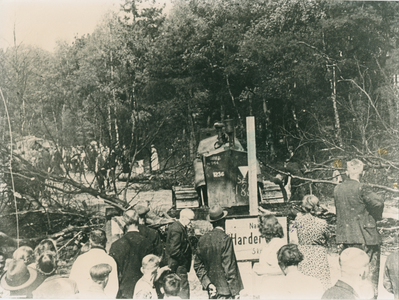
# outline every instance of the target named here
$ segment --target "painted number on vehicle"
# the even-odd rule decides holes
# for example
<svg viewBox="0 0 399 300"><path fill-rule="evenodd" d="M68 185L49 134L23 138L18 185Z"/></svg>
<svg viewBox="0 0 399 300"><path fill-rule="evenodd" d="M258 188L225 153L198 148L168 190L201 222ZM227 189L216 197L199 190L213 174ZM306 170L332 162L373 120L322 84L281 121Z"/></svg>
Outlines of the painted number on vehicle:
<svg viewBox="0 0 399 300"><path fill-rule="evenodd" d="M220 172L213 172L213 176L214 178L223 177L225 176L224 171Z"/></svg>

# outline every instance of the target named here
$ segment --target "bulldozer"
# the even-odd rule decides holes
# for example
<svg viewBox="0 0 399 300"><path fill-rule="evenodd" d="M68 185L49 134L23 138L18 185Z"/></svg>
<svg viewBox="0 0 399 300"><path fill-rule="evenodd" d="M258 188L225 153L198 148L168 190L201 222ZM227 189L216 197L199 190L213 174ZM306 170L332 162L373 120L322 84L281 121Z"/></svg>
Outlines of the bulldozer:
<svg viewBox="0 0 399 300"><path fill-rule="evenodd" d="M239 211L249 206L248 178L248 166L247 153L235 135L234 123L232 119L228 119L223 122L218 122L214 124L216 134L202 139L199 144L197 150L197 155L194 161L194 187L184 186L176 186L172 188L173 204L173 209L192 208L205 208L217 204L225 208L234 208ZM287 201L286 195L279 184L264 179L261 173L259 162L257 160L257 177L258 203L274 203Z"/></svg>

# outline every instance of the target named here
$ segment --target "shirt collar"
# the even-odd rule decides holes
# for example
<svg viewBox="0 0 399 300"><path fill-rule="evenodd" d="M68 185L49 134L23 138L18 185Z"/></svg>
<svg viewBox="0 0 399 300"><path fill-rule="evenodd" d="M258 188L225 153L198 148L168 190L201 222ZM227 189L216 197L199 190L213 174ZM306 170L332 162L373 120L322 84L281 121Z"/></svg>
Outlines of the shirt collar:
<svg viewBox="0 0 399 300"><path fill-rule="evenodd" d="M103 247L99 246L91 246L90 250L91 249L99 249L105 251L105 249Z"/></svg>
<svg viewBox="0 0 399 300"><path fill-rule="evenodd" d="M224 232L225 231L222 227L218 226L216 226L215 229L219 229L223 231Z"/></svg>

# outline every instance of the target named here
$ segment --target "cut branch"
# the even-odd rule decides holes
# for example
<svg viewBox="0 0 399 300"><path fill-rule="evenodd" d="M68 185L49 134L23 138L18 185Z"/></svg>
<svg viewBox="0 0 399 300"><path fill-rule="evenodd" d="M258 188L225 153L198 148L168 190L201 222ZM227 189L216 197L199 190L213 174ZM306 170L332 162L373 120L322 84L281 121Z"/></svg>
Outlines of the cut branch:
<svg viewBox="0 0 399 300"><path fill-rule="evenodd" d="M298 176L291 174L292 173L282 171L275 168L269 165L264 163L265 166L281 174L285 175L290 176L293 178L314 183L321 183L337 185L339 183L332 181L326 180L314 179ZM369 186L369 187L381 189L394 193L399 193L399 189L391 188L384 186L375 184L365 183L364 184L365 186Z"/></svg>

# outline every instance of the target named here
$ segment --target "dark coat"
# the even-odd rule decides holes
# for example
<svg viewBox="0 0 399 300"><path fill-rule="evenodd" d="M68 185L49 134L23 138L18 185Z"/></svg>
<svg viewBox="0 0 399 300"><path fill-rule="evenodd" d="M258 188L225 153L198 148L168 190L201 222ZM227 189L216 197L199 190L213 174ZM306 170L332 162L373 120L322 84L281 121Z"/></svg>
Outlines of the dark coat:
<svg viewBox="0 0 399 300"><path fill-rule="evenodd" d="M187 272L189 272L191 267L192 255L192 249L188 237L187 230L178 220L170 225L168 229L167 236L165 251L165 262L173 272L176 272L177 267L182 266L186 268Z"/></svg>
<svg viewBox="0 0 399 300"><path fill-rule="evenodd" d="M141 269L142 260L146 255L151 254L152 246L150 241L144 237L137 231L126 232L126 234L112 244L109 253L115 260L117 264L119 281L119 289L117 298L132 299L135 285L142 276Z"/></svg>
<svg viewBox="0 0 399 300"><path fill-rule="evenodd" d="M378 245L381 241L376 225L376 221L381 219L384 206L383 200L376 194L371 192L367 192L362 184L355 180L348 179L334 188L334 198L335 202L337 219L336 232L336 243L353 244Z"/></svg>
<svg viewBox="0 0 399 300"><path fill-rule="evenodd" d="M145 225L139 223L138 227L140 234L146 238L151 242L152 246L152 253L160 257L162 256L163 252L163 244L162 242L158 231L154 229L150 228Z"/></svg>
<svg viewBox="0 0 399 300"><path fill-rule="evenodd" d="M232 240L224 231L218 228L215 228L201 237L198 243L194 266L195 271L205 290L211 282L216 286L218 295L229 295L236 296L243 289L243 285L237 263Z"/></svg>
<svg viewBox="0 0 399 300"><path fill-rule="evenodd" d="M359 299L358 295L352 287L346 283L340 280L338 280L336 284L334 286L330 288L323 294L322 299Z"/></svg>

